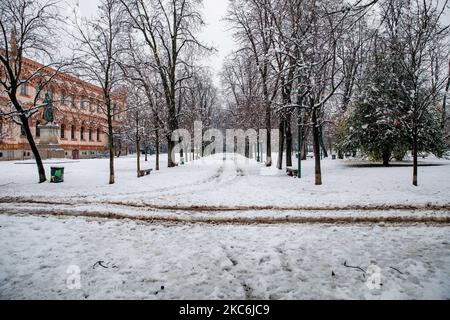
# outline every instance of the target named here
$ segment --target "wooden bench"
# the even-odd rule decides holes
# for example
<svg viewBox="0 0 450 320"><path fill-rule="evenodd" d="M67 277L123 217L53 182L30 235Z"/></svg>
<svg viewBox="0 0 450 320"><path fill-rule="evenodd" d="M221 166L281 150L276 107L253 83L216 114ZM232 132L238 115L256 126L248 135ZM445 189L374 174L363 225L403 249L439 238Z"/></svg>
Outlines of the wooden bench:
<svg viewBox="0 0 450 320"><path fill-rule="evenodd" d="M291 167L287 167L286 170L288 176L297 177L298 173L298 169L293 168Z"/></svg>
<svg viewBox="0 0 450 320"><path fill-rule="evenodd" d="M146 169L144 170L140 170L139 173L139 177L142 177L150 174L153 169Z"/></svg>

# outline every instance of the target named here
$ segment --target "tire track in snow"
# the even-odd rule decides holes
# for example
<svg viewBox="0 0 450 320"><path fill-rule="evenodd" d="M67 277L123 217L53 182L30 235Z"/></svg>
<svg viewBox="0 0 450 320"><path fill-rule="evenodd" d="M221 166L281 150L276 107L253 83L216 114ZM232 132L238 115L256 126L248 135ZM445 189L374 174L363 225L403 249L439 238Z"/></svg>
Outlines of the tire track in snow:
<svg viewBox="0 0 450 320"><path fill-rule="evenodd" d="M180 211L193 212L217 212L240 211L387 211L391 210L404 211L441 211L450 212L450 204L425 204L421 205L407 204L375 204L357 205L335 206L331 205L327 206L309 206L283 207L270 205L234 206L195 205L188 206L180 205L171 205L135 202L111 201L90 201L86 200L78 201L68 201L61 198L57 198L38 200L32 198L18 197L0 197L0 204L42 204L59 206L70 205L70 206L81 205L111 205L130 208L140 208L150 210Z"/></svg>
<svg viewBox="0 0 450 320"><path fill-rule="evenodd" d="M82 217L121 220L128 220L155 223L200 224L227 224L232 225L269 224L338 224L343 225L366 224L425 224L446 225L450 225L450 216L349 216L287 216L281 217L277 216L261 217L232 217L200 216L196 217L167 215L168 216L154 215L131 215L120 213L90 210L79 210L60 208L0 208L0 214L9 215L55 216L68 217Z"/></svg>
<svg viewBox="0 0 450 320"><path fill-rule="evenodd" d="M214 181L218 179L222 173L224 169L224 163L222 163L214 174L210 176L195 182L191 184L176 186L172 186L154 189L140 190L141 193L155 193L168 191L176 189L187 189L191 188L195 186L202 185ZM119 193L115 193L114 196L120 196L135 195L137 192L123 192ZM88 194L86 195L77 195L71 198L78 198L82 199L92 197ZM106 196L110 196L112 193L100 193L95 195L97 197Z"/></svg>

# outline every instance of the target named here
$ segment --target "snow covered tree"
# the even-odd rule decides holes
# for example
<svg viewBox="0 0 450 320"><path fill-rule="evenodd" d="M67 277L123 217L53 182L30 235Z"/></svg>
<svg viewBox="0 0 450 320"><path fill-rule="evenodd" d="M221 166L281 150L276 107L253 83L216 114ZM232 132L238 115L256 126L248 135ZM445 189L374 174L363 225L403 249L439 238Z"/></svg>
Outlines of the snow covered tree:
<svg viewBox="0 0 450 320"><path fill-rule="evenodd" d="M433 53L437 43L438 48L442 47L448 33L448 27L441 27L439 21L446 4L442 8L429 1L418 2L398 0L400 1L386 1L381 4L382 26L379 33L375 33L369 52L369 60L362 75L362 82L355 102L349 109L344 137L338 142L339 150L351 150L360 149L377 160L382 158L384 166L388 164L392 151L399 159L408 150L412 150L413 162L413 184L417 186L417 156L420 151L432 152L439 157L443 151L444 145L441 116L439 105L439 94L447 80L444 73L435 70L437 65L442 65Z"/></svg>

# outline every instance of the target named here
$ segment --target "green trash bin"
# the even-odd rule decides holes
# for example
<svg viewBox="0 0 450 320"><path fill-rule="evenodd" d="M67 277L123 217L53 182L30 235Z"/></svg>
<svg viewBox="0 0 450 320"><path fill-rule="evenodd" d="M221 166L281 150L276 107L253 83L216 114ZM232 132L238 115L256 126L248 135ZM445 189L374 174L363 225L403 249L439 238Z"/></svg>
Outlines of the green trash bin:
<svg viewBox="0 0 450 320"><path fill-rule="evenodd" d="M59 183L64 182L64 167L51 167L51 178L50 182L53 183Z"/></svg>

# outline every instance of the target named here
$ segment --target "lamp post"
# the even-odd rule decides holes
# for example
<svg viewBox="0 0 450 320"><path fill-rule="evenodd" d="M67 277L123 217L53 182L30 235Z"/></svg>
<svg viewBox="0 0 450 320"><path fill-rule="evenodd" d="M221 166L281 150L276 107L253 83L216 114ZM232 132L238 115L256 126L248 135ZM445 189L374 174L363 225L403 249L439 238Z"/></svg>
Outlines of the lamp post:
<svg viewBox="0 0 450 320"><path fill-rule="evenodd" d="M302 139L302 120L301 113L300 109L299 109L298 124L297 123L298 139L298 164L297 177L300 178L301 178L301 157Z"/></svg>

